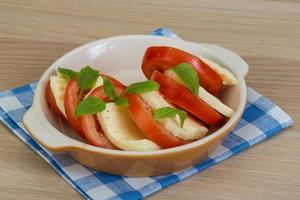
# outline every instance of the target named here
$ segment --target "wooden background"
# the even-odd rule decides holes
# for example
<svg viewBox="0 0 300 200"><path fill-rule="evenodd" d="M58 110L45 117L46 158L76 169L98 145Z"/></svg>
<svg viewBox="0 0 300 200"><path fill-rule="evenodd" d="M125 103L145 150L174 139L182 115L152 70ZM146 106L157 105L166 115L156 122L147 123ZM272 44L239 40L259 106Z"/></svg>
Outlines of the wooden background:
<svg viewBox="0 0 300 200"><path fill-rule="evenodd" d="M191 41L213 43L231 49L241 55L250 64L250 71L247 77L247 84L252 87L278 104L293 117L295 124L283 133L268 140L191 178L153 195L149 199L250 199L300 199L300 114L300 3L295 0L289 1L183 1L178 2L163 0L139 1L135 0L129 1L116 0L110 1L83 0L31 1L0 0L0 90L11 88L38 79L47 67L56 59L73 48L90 41L115 35L141 33L148 33L156 27L170 27L183 38ZM4 126L0 125L0 199L37 199L41 200L52 199L81 199L82 197L65 182L47 163L34 153Z"/></svg>

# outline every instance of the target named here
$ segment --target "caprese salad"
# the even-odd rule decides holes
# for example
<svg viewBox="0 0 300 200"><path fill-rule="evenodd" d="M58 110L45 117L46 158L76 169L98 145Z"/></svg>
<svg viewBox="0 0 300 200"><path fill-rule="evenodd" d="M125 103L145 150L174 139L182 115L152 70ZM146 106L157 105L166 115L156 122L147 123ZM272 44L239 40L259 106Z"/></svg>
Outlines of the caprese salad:
<svg viewBox="0 0 300 200"><path fill-rule="evenodd" d="M219 125L224 119L229 118L233 115L234 111L219 100L216 95L222 89L222 85L234 85L238 82L232 73L218 64L207 59L198 57L179 49L165 46L154 46L148 48L144 55L141 68L148 80L134 83L126 86L119 81L88 66L77 72L70 69L59 67L56 73L50 77L45 93L50 109L54 111L58 117L67 123L83 138L90 144L101 148L116 149L131 151L149 151L174 147L186 144L204 137L210 127Z"/></svg>

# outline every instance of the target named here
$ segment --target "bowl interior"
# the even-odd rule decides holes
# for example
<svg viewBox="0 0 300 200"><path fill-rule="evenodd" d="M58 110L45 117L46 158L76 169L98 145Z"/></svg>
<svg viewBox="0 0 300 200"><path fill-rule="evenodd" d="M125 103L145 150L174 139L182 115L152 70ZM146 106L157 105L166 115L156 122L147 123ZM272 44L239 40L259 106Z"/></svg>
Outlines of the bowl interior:
<svg viewBox="0 0 300 200"><path fill-rule="evenodd" d="M200 45L183 41L159 37L135 36L129 36L125 37L119 37L106 39L92 42L73 50L56 61L47 71L43 76L41 80L41 85L40 89L44 91L47 82L50 76L55 72L56 68L60 66L77 70L87 65L97 69L102 73L115 77L126 84L146 79L141 70L141 64L144 53L148 46L163 45L170 46L182 49L195 55L208 58L218 63L222 66L227 68L235 74L238 78L238 85L231 87L224 87L219 95L221 101L232 108L236 111L240 105L241 95L241 82L243 79L239 74L237 70L234 66L229 66L221 59L221 55L216 55ZM43 92L41 92L40 103L40 108L42 112L54 127L64 134L72 138L82 141L65 122L60 121L49 109Z"/></svg>

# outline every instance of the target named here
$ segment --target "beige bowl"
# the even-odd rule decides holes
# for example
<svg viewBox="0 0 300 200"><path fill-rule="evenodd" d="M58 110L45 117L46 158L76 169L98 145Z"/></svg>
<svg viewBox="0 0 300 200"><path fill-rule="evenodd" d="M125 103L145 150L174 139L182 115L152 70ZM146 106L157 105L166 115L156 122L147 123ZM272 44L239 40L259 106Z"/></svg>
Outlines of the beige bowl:
<svg viewBox="0 0 300 200"><path fill-rule="evenodd" d="M83 164L90 167L101 171L119 175L140 176L159 175L176 171L189 167L197 163L206 157L211 148L229 133L238 122L244 110L246 99L246 86L244 78L248 70L248 66L239 56L232 52L223 48L214 45L193 43L180 40L162 37L142 35L130 35L109 38L95 41L84 45L71 51L53 63L40 79L34 98L33 105L25 114L23 120L26 127L35 140L51 151L61 152L62 151L70 153L71 156ZM182 49L195 55L206 57L224 66L233 72L238 80L238 84L233 87L229 87L222 91L220 95L220 99L235 110L235 114L220 128L204 138L189 144L173 148L148 152L131 152L127 151L103 149L88 144L79 138L68 125L59 121L55 115L50 111L46 101L44 93L48 79L55 71L57 67L62 66L78 70L82 67L88 65L98 69L102 72L113 76L127 84L134 81L144 80L145 78L140 68L143 54L148 46L163 45L175 47Z"/></svg>

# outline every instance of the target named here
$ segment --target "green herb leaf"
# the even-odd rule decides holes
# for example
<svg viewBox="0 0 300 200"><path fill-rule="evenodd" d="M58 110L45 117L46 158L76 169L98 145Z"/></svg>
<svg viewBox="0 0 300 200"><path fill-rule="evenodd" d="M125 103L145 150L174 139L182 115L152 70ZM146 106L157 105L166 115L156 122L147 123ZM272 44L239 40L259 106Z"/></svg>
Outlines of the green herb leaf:
<svg viewBox="0 0 300 200"><path fill-rule="evenodd" d="M189 90L193 92L194 94L198 96L199 90L199 79L197 73L193 67L193 66L187 63L182 63L177 65L173 68L172 69L177 75L185 84Z"/></svg>
<svg viewBox="0 0 300 200"><path fill-rule="evenodd" d="M178 110L178 113L177 113L180 119L180 121L181 129L183 126L184 122L187 118L187 113L186 112L182 110Z"/></svg>
<svg viewBox="0 0 300 200"><path fill-rule="evenodd" d="M156 121L157 120L161 118L173 118L175 117L177 113L177 109L176 109L169 107L162 107L164 108L160 108L153 111L153 117Z"/></svg>
<svg viewBox="0 0 300 200"><path fill-rule="evenodd" d="M75 76L76 76L77 73L72 70L64 68L58 67L58 71L65 79L69 80Z"/></svg>
<svg viewBox="0 0 300 200"><path fill-rule="evenodd" d="M158 90L159 88L159 84L154 81L150 80L148 81L146 81L134 83L128 86L126 90L127 90L128 93L135 94L149 92L149 91Z"/></svg>
<svg viewBox="0 0 300 200"><path fill-rule="evenodd" d="M106 106L105 102L98 98L94 97L87 97L87 98L82 100L78 105L75 114L77 116L79 116L87 114L95 114L104 110L105 110Z"/></svg>
<svg viewBox="0 0 300 200"><path fill-rule="evenodd" d="M104 91L111 101L115 101L117 98L117 96L116 91L114 87L108 78L104 76L103 79L103 81Z"/></svg>
<svg viewBox="0 0 300 200"><path fill-rule="evenodd" d="M95 70L88 66L85 66L87 67L81 69L77 76L77 79L81 92L87 89L88 89L92 88L95 84L99 76L99 72L96 70Z"/></svg>
<svg viewBox="0 0 300 200"><path fill-rule="evenodd" d="M162 107L164 108L160 108L153 111L153 118L156 120L163 118L175 118L177 114L179 116L180 120L181 127L183 127L184 121L186 120L187 116L186 112L185 111L170 107Z"/></svg>
<svg viewBox="0 0 300 200"><path fill-rule="evenodd" d="M115 104L121 106L128 106L128 100L125 98L120 97L115 100Z"/></svg>

